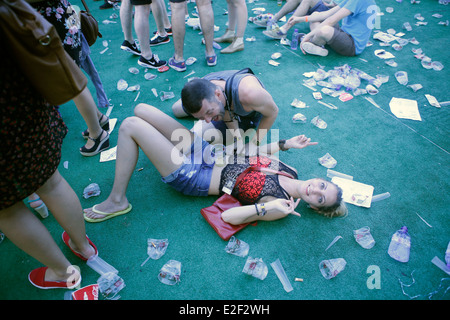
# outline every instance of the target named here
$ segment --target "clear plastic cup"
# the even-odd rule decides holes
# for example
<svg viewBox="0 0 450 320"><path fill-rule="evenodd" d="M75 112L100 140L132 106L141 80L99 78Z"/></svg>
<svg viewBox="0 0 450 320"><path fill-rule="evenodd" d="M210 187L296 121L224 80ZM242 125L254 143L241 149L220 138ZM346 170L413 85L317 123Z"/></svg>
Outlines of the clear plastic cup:
<svg viewBox="0 0 450 320"><path fill-rule="evenodd" d="M370 232L370 228L366 226L354 231L353 232L356 242L366 249L370 249L375 245L375 241L372 236Z"/></svg>
<svg viewBox="0 0 450 320"><path fill-rule="evenodd" d="M158 279L163 283L169 285L173 285L177 284L180 280L181 270L181 262L174 260L169 260L161 269L158 275Z"/></svg>
<svg viewBox="0 0 450 320"><path fill-rule="evenodd" d="M346 265L346 261L342 258L335 258L337 259L324 260L320 262L319 267L320 270L323 276L328 280L334 277L342 271L343 271Z"/></svg>
<svg viewBox="0 0 450 320"><path fill-rule="evenodd" d="M249 249L249 245L245 242L236 238L235 236L232 236L229 241L225 249L226 252L237 256L244 257L248 254Z"/></svg>
<svg viewBox="0 0 450 320"><path fill-rule="evenodd" d="M265 279L268 273L268 268L261 258L256 258L248 257L248 258L242 271L242 272L257 278L261 280Z"/></svg>

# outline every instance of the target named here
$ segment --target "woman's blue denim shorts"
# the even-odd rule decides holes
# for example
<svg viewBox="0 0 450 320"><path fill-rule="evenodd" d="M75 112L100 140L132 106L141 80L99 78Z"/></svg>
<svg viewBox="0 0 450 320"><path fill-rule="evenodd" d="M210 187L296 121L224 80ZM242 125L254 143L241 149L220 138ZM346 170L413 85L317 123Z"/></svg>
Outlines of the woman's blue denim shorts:
<svg viewBox="0 0 450 320"><path fill-rule="evenodd" d="M165 177L162 177L162 181L172 187L176 190L186 195L195 196L208 196L208 192L211 180L212 172L215 163L208 157L203 157L204 151L211 153L210 149L211 147L209 143L201 139L202 143L200 148L200 144L193 143L191 147L191 153L189 158L185 157L184 163L179 168L169 175Z"/></svg>

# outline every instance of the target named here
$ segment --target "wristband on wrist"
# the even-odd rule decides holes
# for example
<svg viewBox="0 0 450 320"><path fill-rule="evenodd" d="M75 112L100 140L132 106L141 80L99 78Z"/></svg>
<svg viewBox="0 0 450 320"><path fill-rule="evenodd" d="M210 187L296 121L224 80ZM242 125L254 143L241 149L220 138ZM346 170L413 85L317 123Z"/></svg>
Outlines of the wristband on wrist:
<svg viewBox="0 0 450 320"><path fill-rule="evenodd" d="M267 212L265 208L265 204L264 203L260 204L261 211L259 211L256 202L255 205L257 211L257 215L260 216L264 216Z"/></svg>
<svg viewBox="0 0 450 320"><path fill-rule="evenodd" d="M285 148L285 146L286 140L284 139L281 140L280 139L278 143L280 150L285 151L289 150L287 149L289 148Z"/></svg>
<svg viewBox="0 0 450 320"><path fill-rule="evenodd" d="M308 16L305 16L305 22L308 22Z"/></svg>
<svg viewBox="0 0 450 320"><path fill-rule="evenodd" d="M256 213L259 217L260 213L258 209L257 204L257 203L254 204L256 209Z"/></svg>

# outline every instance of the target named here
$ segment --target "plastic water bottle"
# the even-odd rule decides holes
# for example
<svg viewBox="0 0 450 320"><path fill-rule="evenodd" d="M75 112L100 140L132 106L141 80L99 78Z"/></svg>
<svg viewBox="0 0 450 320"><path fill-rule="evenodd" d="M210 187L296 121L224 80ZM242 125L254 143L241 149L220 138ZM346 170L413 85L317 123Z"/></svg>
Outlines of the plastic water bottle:
<svg viewBox="0 0 450 320"><path fill-rule="evenodd" d="M270 16L268 22L267 20L267 25L266 29L267 31L271 31L273 27L273 26L275 23L272 16Z"/></svg>
<svg viewBox="0 0 450 320"><path fill-rule="evenodd" d="M409 261L411 241L409 236L407 227L403 226L400 230L396 231L396 232L392 237L391 242L388 249L388 254L394 259L401 262L407 262Z"/></svg>
<svg viewBox="0 0 450 320"><path fill-rule="evenodd" d="M291 44L291 48L292 50L296 50L298 49L298 45L299 37L298 29L295 29L293 34L292 37Z"/></svg>

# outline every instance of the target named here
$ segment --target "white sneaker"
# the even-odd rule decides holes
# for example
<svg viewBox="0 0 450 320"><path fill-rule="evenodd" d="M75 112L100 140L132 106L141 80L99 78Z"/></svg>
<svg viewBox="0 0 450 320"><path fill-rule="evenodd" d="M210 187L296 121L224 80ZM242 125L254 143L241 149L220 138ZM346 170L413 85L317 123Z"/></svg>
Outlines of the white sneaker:
<svg viewBox="0 0 450 320"><path fill-rule="evenodd" d="M328 50L320 46L316 45L311 42L304 42L301 46L304 51L308 53L313 55L326 56L328 55Z"/></svg>

